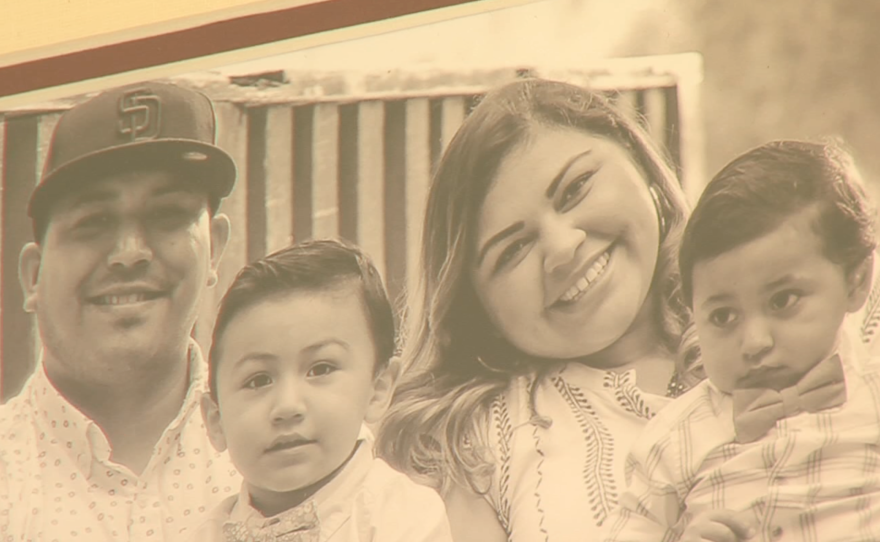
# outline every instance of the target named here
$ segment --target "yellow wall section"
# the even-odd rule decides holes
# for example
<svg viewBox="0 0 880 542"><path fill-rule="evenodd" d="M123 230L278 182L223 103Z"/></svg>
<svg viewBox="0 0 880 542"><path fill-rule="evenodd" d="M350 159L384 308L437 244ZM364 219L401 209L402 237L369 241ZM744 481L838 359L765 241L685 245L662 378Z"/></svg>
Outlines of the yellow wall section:
<svg viewBox="0 0 880 542"><path fill-rule="evenodd" d="M214 20L218 12L224 13L239 8L240 15L317 2L321 0L279 1L252 0L5 0L0 0L0 56L35 49L39 49L86 38L104 37L112 38L103 44L121 41L121 32L170 22L170 30L195 26Z"/></svg>

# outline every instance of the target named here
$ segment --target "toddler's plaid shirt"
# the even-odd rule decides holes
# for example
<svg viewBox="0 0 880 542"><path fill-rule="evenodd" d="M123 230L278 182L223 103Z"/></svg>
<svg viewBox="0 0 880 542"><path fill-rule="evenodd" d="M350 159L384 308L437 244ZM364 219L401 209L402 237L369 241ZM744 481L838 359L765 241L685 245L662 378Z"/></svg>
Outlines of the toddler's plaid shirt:
<svg viewBox="0 0 880 542"><path fill-rule="evenodd" d="M846 376L847 403L814 414L804 413L779 421L766 436L749 444L736 444L731 396L705 381L669 405L651 421L633 448L627 462L628 489L622 496L620 509L610 523L609 541L677 541L693 516L712 509L750 510L760 528L754 540L839 541L880 541L880 361L868 360L855 344L845 345L840 352Z"/></svg>

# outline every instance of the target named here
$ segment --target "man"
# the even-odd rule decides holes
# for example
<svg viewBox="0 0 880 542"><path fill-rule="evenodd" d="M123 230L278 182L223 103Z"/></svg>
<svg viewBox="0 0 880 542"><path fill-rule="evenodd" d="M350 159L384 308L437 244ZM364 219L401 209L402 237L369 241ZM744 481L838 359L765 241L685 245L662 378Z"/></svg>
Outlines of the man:
<svg viewBox="0 0 880 542"><path fill-rule="evenodd" d="M45 170L29 204L36 239L21 250L19 273L26 311L36 313L43 347L41 361L20 395L0 409L0 540L173 540L186 537L185 528L198 525L206 512L241 484L227 459L213 452L203 426L197 402L205 389L206 371L198 346L190 338L202 294L217 282L217 268L229 235L228 217L216 213L220 200L231 192L237 174L232 159L216 145L213 107L205 95L173 85L150 83L108 91L70 110L58 121L47 157Z"/></svg>

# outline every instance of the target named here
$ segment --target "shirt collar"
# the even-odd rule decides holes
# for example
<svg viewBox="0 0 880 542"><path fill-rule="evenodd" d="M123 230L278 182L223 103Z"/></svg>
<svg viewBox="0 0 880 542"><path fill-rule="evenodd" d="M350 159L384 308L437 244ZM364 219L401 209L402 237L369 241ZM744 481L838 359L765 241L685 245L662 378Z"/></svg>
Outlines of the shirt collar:
<svg viewBox="0 0 880 542"><path fill-rule="evenodd" d="M842 330L839 338L837 347L831 355L824 359L830 358L836 355L839 356L844 372L845 381L848 383L849 375L861 373L869 356L865 347L856 340L854 340L846 330ZM731 394L721 390L707 378L707 386L710 392L710 397L715 405L718 406L723 402L725 397L729 397Z"/></svg>
<svg viewBox="0 0 880 542"><path fill-rule="evenodd" d="M93 458L108 461L111 451L110 446L101 428L67 400L57 389L48 378L41 356L35 369L30 386L30 398L34 411L34 417L48 441L45 445L60 446L75 461L82 472L89 474ZM198 407L200 398L206 387L206 376L207 370L198 344L191 339L188 348L187 357L189 382L183 405L178 414L165 431L154 452L163 452L168 453L168 449L162 450L161 443L169 437L179 445L179 438L175 438L182 430L186 421L194 409Z"/></svg>
<svg viewBox="0 0 880 542"><path fill-rule="evenodd" d="M296 507L270 517L265 517L251 505L245 483L243 482L239 497L232 508L226 523L241 523L258 528L266 528L289 519L301 517L315 510L320 524L321 540L325 540L348 520L352 513L352 505L358 490L362 487L374 458L373 451L373 435L366 426L362 425L358 439L358 448L346 466L329 482L308 499Z"/></svg>
<svg viewBox="0 0 880 542"><path fill-rule="evenodd" d="M841 337L838 352L841 358L845 373L851 372L862 373L868 367L871 356L866 345L855 337L849 331L843 331Z"/></svg>

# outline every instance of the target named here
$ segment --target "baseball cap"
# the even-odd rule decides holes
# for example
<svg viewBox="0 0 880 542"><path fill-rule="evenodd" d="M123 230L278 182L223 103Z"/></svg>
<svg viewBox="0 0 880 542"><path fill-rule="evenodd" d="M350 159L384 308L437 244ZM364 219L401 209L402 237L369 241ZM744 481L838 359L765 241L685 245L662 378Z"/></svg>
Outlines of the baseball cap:
<svg viewBox="0 0 880 542"><path fill-rule="evenodd" d="M231 192L237 175L235 163L227 153L215 145L216 129L214 110L210 99L200 92L172 84L149 82L112 89L72 108L63 114L56 125L49 147L42 176L30 199L28 211L34 225L35 237L39 235L46 223L51 205L61 195L77 189L85 183L119 172L138 169L168 170L181 173L181 179L197 183L203 187L214 205Z"/></svg>

